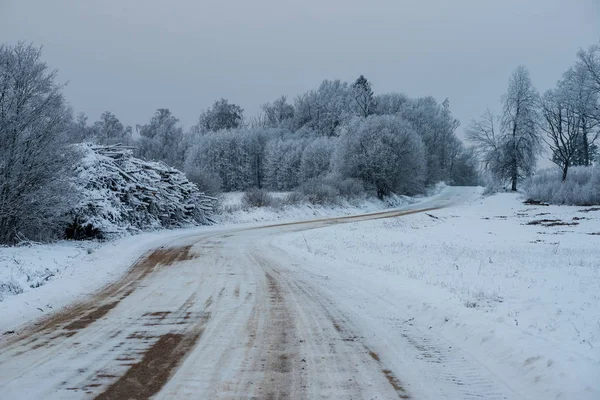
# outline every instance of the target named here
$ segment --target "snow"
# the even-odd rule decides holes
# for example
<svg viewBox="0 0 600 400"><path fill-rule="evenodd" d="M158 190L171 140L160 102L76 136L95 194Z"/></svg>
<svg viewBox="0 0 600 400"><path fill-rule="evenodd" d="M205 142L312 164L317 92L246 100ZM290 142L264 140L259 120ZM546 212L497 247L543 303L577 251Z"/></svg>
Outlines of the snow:
<svg viewBox="0 0 600 400"><path fill-rule="evenodd" d="M4 298L0 303L0 332L13 330L36 319L93 293L104 285L117 279L139 258L148 251L176 238L189 236L194 233L202 231L202 227L160 231L121 238L110 242L62 242L45 245L33 245L25 247L8 247L0 248L0 288L7 283L13 283L22 293L15 295L6 291L0 294Z"/></svg>
<svg viewBox="0 0 600 400"><path fill-rule="evenodd" d="M379 200L374 197L361 198L350 201L341 199L337 205L315 205L307 203L291 204L284 204L285 198L290 192L269 192L276 199L281 200L282 204L275 207L245 208L242 204L243 192L222 193L220 200L221 213L214 216L215 221L225 224L233 224L257 222L270 222L274 221L287 222L306 220L317 218L359 214L384 210L392 208L400 208L417 202L426 197L391 196L384 201ZM444 185L439 185L426 194L430 196L438 193L443 189Z"/></svg>
<svg viewBox="0 0 600 400"><path fill-rule="evenodd" d="M238 268L241 259L260 272L252 262L257 256L283 273L278 276L290 280L283 287L303 285L320 298L311 307L326 304L348 331L381 357L381 362L396 372L414 398L462 398L475 394L487 398L515 398L600 399L600 276L600 208L524 205L519 195L507 193L484 197L481 189L441 188L433 196L420 199L399 199L409 209L442 206L436 210L396 218L337 224L332 219L305 225L275 225L267 230L246 229L264 225L261 221L285 221L380 210L387 206L373 199L336 207L317 207L305 204L272 209L251 209L216 216L234 224L148 233L104 243L74 242L0 249L0 283L12 282L25 290L23 294L6 296L0 304L0 332L17 330L20 326L92 294L104 284L119 278L134 261L150 249L169 243L200 243L210 234L227 232L225 248L211 256L216 264L226 262L220 257L230 257L226 268ZM160 290L175 287L187 277L186 273ZM236 208L241 195L231 195L229 206ZM167 269L156 279L157 285L169 278ZM321 315L323 309L305 309L302 313ZM214 328L216 337L223 334L220 325Z"/></svg>
<svg viewBox="0 0 600 400"><path fill-rule="evenodd" d="M379 293L401 309L406 318L400 329L415 329L421 332L435 332L434 339L465 350L481 365L515 388L536 398L542 393L549 398L599 398L600 352L600 237L593 234L600 232L600 210L586 212L586 207L525 206L519 195L504 193L488 197L476 196L464 205L394 219L347 224L279 236L272 241L287 257L292 256L314 276L327 278L322 288L343 303L349 313L363 316L363 327L389 320L391 311L377 308L375 304L366 304L359 292ZM543 226L534 222L543 219L572 225ZM377 331L398 329L390 326Z"/></svg>
<svg viewBox="0 0 600 400"><path fill-rule="evenodd" d="M114 240L110 242L88 241L64 241L51 244L31 244L19 247L0 247L0 306L14 295L21 295L57 279L62 280L66 277L71 277L75 280L84 276L88 282L99 277L90 275L90 270L107 275L116 265L97 268L107 253L122 267L119 271L129 266L134 260L161 240L201 228L190 228L185 230L159 231ZM244 209L241 204L243 192L224 193L220 198L222 208L230 210L218 216L221 222L240 224L273 221L294 221L326 216L349 215L380 210L389 207L390 203L385 203L375 199L365 200L352 204L348 203L332 207L316 206L305 204L286 206L277 209L269 208L258 208ZM398 206L416 201L408 198L394 198L394 205ZM284 199L288 192L272 192L273 198ZM43 311L52 307L43 303L41 295L38 304ZM130 243L136 243L140 248L130 248ZM135 256L125 254L126 251L132 251ZM221 226L227 228L226 224Z"/></svg>
<svg viewBox="0 0 600 400"><path fill-rule="evenodd" d="M70 213L74 217L67 238L106 238L144 230L187 226L195 224L210 224L215 199L200 193L197 186L189 181L183 173L160 162L147 161L133 157L131 148L120 146L101 146L82 144L77 146L83 156L81 163L76 168L76 177L73 182L77 192L84 194L79 202Z"/></svg>

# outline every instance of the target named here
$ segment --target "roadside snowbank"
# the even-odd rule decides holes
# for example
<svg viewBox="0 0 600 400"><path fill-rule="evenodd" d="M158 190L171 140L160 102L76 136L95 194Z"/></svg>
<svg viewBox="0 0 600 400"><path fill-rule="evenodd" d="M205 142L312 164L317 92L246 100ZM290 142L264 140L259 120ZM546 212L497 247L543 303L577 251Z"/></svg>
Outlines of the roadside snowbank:
<svg viewBox="0 0 600 400"><path fill-rule="evenodd" d="M223 193L220 199L221 213L213 216L218 223L226 223L233 224L257 222L284 221L288 222L314 219L315 218L351 215L380 211L393 208L400 208L421 201L427 197L410 197L393 195L383 201L373 197L358 199L350 201L341 199L338 205L314 205L309 203L285 204L285 197L289 194L285 192L272 192L271 194L275 199L279 199L282 203L275 207L244 207L242 203L243 192ZM429 192L426 196L432 196L440 192L446 186L438 185Z"/></svg>
<svg viewBox="0 0 600 400"><path fill-rule="evenodd" d="M515 194L498 194L490 197L480 198L460 206L388 220L341 225L277 237L274 242L284 253L299 258L298 265L310 265L315 276L326 276L330 285L347 295L346 305L350 311L364 315L365 324L390 323L390 311L366 307L360 296L362 290L379 293L392 301L407 317L396 329L414 329L443 338L448 346L464 348L483 366L536 398L542 393L548 398L600 398L600 388L596 379L600 376L600 210L582 207L528 206Z"/></svg>

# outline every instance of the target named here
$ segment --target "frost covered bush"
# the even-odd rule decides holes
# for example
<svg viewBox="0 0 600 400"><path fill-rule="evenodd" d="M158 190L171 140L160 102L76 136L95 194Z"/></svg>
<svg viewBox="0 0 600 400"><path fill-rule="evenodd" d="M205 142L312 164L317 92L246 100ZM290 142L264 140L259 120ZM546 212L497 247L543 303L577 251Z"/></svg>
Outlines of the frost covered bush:
<svg viewBox="0 0 600 400"><path fill-rule="evenodd" d="M304 200L314 204L325 205L338 204L341 199L349 200L360 197L364 195L364 188L361 181L353 178L344 178L338 175L329 175L322 178L314 178L302 184L299 189L300 193Z"/></svg>
<svg viewBox="0 0 600 400"><path fill-rule="evenodd" d="M207 169L197 168L186 171L186 175L189 180L197 185L200 190L205 193L211 196L216 196L222 192L222 181L218 174L211 171Z"/></svg>
<svg viewBox="0 0 600 400"><path fill-rule="evenodd" d="M297 191L295 191L290 193L284 198L283 203L287 205L293 205L305 203L307 202L307 198L304 194Z"/></svg>
<svg viewBox="0 0 600 400"><path fill-rule="evenodd" d="M331 205L339 202L339 191L335 188L322 180L314 179L303 184L300 189L306 200L312 204L325 205Z"/></svg>
<svg viewBox="0 0 600 400"><path fill-rule="evenodd" d="M572 205L579 205L584 206L600 204L600 165L592 167L572 167L565 181L562 181L562 172L557 169L550 169L542 171L527 181L525 191L526 197L531 200L545 202L553 204Z"/></svg>
<svg viewBox="0 0 600 400"><path fill-rule="evenodd" d="M242 205L247 208L250 207L266 207L275 205L276 200L267 190L254 188L249 190L245 192L242 198Z"/></svg>
<svg viewBox="0 0 600 400"><path fill-rule="evenodd" d="M128 231L181 226L192 224L212 224L211 215L213 211L215 199L200 192L195 184L188 180L183 173L160 162L151 162L134 158L131 153L131 149L117 146L78 145L83 154L82 162L76 168L75 186L85 197L70 211L71 221L65 232L67 238L80 239L92 237L102 238Z"/></svg>
<svg viewBox="0 0 600 400"><path fill-rule="evenodd" d="M351 178L343 178L336 175L333 175L326 178L324 182L329 182L334 188L338 190L339 196L345 199L350 199L360 197L364 195L364 188L363 184L360 180Z"/></svg>

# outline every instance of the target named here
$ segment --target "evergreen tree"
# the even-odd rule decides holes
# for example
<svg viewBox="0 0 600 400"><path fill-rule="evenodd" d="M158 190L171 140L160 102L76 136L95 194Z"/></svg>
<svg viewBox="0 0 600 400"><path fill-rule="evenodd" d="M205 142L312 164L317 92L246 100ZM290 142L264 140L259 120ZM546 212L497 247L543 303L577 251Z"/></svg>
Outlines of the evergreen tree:
<svg viewBox="0 0 600 400"><path fill-rule="evenodd" d="M354 82L351 87L352 93L355 103L358 114L363 117L367 117L375 112L376 105L373 92L371 87L371 83L362 75Z"/></svg>

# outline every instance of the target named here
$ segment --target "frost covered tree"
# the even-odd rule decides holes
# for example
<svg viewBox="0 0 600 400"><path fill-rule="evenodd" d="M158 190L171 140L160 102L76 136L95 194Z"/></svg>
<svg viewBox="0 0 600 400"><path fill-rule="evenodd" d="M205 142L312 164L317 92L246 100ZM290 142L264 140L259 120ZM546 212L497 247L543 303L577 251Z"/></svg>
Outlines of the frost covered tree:
<svg viewBox="0 0 600 400"><path fill-rule="evenodd" d="M592 89L589 73L586 69L576 67L568 70L564 75L563 80L559 81L557 88L546 92L541 103L542 122L540 126L547 136L545 140L552 152L552 161L562 169L562 181L566 180L570 165L590 165L593 160L597 149L595 142L599 135L597 127L599 122L596 109L598 96Z"/></svg>
<svg viewBox="0 0 600 400"><path fill-rule="evenodd" d="M243 117L243 109L239 106L229 102L225 99L222 99L215 102L212 107L202 112L199 118L198 124L194 127L194 131L198 133L203 133L211 131L215 132L216 131L234 129L239 127L242 125Z"/></svg>
<svg viewBox="0 0 600 400"><path fill-rule="evenodd" d="M241 128L236 130L207 133L194 138L193 143L186 153L184 169L187 175L203 189L203 184L212 188L216 186L225 191L235 191L244 190L254 187L262 188L265 183L265 168L267 143L273 141L275 137L280 137L282 133L277 129L259 129Z"/></svg>
<svg viewBox="0 0 600 400"><path fill-rule="evenodd" d="M545 93L541 102L541 108L542 122L540 126L547 136L546 142L549 146L552 152L552 161L562 169L562 181L566 180L568 170L571 165L578 146L580 130L579 127L579 118L575 115L574 105L568 95L562 87L556 90L550 90Z"/></svg>
<svg viewBox="0 0 600 400"><path fill-rule="evenodd" d="M377 95L374 100L375 104L375 108L374 113L378 115L394 115L400 113L404 108L409 101L409 99L406 95L399 93L389 93L385 94Z"/></svg>
<svg viewBox="0 0 600 400"><path fill-rule="evenodd" d="M427 183L432 184L441 181L449 181L453 161L459 150L460 142L455 133L459 123L451 114L449 107L449 102L447 98L441 105L432 97L413 99L403 102L397 113L412 124L417 133L421 136L426 148L425 154L427 167Z"/></svg>
<svg viewBox="0 0 600 400"><path fill-rule="evenodd" d="M264 122L263 126L271 127L273 128L283 126L281 125L288 121L291 121L294 116L294 109L292 105L287 102L286 96L282 96L271 103L267 103L261 106L261 109L264 114Z"/></svg>
<svg viewBox="0 0 600 400"><path fill-rule="evenodd" d="M70 131L68 135L68 140L72 143L81 143L91 141L93 141L93 129L87 124L88 118L84 113L78 113L75 120L72 124Z"/></svg>
<svg viewBox="0 0 600 400"><path fill-rule="evenodd" d="M0 243L9 244L24 238L39 240L48 240L54 237L64 221L63 217L74 196L68 183L71 166L75 163L73 152L66 146L67 134L72 126L72 115L63 98L61 85L56 83L56 71L51 71L43 61L41 48L21 43L14 46L0 44L0 144L0 232Z"/></svg>
<svg viewBox="0 0 600 400"><path fill-rule="evenodd" d="M593 84L593 88L596 93L600 94L600 43L592 46L586 50L580 50L578 54L579 60L578 64L582 67L586 69L590 75Z"/></svg>
<svg viewBox="0 0 600 400"><path fill-rule="evenodd" d="M451 184L461 186L474 186L479 184L478 163L476 154L473 148L467 148L460 151L454 160L451 172Z"/></svg>
<svg viewBox="0 0 600 400"><path fill-rule="evenodd" d="M507 92L502 98L503 112L497 123L492 113L488 111L480 120L472 121L466 132L467 136L474 144L475 149L486 170L499 182L510 181L512 191L516 191L520 181L532 174L536 164L536 158L541 148L541 138L538 130L539 114L539 96L531 81L528 70L523 66L519 66L511 75Z"/></svg>
<svg viewBox="0 0 600 400"><path fill-rule="evenodd" d="M273 190L290 190L298 187L301 183L301 177L300 172L303 152L307 143L306 139L289 138L284 138L274 139L267 144L265 151L265 179L266 187Z"/></svg>
<svg viewBox="0 0 600 400"><path fill-rule="evenodd" d="M480 118L472 120L465 131L467 139L473 143L473 150L479 162L482 166L484 171L489 173L497 179L502 179L494 174L498 171L498 165L502 157L502 140L503 136L498 118L488 108Z"/></svg>
<svg viewBox="0 0 600 400"><path fill-rule="evenodd" d="M129 126L125 127L114 114L106 110L101 116L99 121L96 121L91 128L92 139L95 143L104 145L121 144L130 144L132 139L132 128Z"/></svg>
<svg viewBox="0 0 600 400"><path fill-rule="evenodd" d="M352 105L354 101L352 97L351 90L347 83L339 80L324 80L317 90L313 90L297 97L294 104L294 123L295 129L299 129L303 127L308 128L323 136L335 136L338 127L350 118L353 114Z"/></svg>
<svg viewBox="0 0 600 400"><path fill-rule="evenodd" d="M519 66L511 75L507 92L502 98L503 114L498 120L489 110L484 114L481 119L472 121L466 131L467 136L474 144L474 149L487 172L499 182L510 182L512 191L516 191L520 181L532 174L536 164L536 159L541 149L541 136L538 129L539 117L539 96L531 81L528 70L523 66Z"/></svg>
<svg viewBox="0 0 600 400"><path fill-rule="evenodd" d="M559 84L559 89L570 104L577 121L577 125L580 131L577 140L575 153L571 161L572 165L590 166L596 159L598 154L598 147L596 143L600 134L600 91L596 90L593 78L589 70L579 62L564 74L563 79Z"/></svg>
<svg viewBox="0 0 600 400"><path fill-rule="evenodd" d="M389 116L370 116L365 119L355 118L342 130L334 160L335 169L342 177L360 179L369 187L373 188L380 199L392 193L403 194L414 194L419 193L424 189L426 174L425 150L422 139L414 130L411 124L399 117Z"/></svg>
<svg viewBox="0 0 600 400"><path fill-rule="evenodd" d="M531 81L528 69L521 65L516 68L509 81L509 87L502 100L503 106L503 111L501 122L504 131L503 156L502 162L498 166L500 175L510 179L511 185L511 190L516 191L519 181L531 175L536 165L536 159L541 148L540 136L538 130L538 116L539 96Z"/></svg>
<svg viewBox="0 0 600 400"><path fill-rule="evenodd" d="M302 182L305 182L311 179L326 176L331 170L331 160L337 139L333 138L319 137L307 144L303 152L300 165L300 174Z"/></svg>
<svg viewBox="0 0 600 400"><path fill-rule="evenodd" d="M358 114L363 117L367 117L375 112L376 105L375 104L374 94L371 87L371 83L362 75L354 82L351 87L351 91L355 104Z"/></svg>
<svg viewBox="0 0 600 400"><path fill-rule="evenodd" d="M138 127L140 138L137 143L136 155L145 159L155 161L162 161L171 166L178 168L182 167L184 159L184 149L182 148L183 130L177 118L173 116L169 109L158 109L149 124Z"/></svg>

